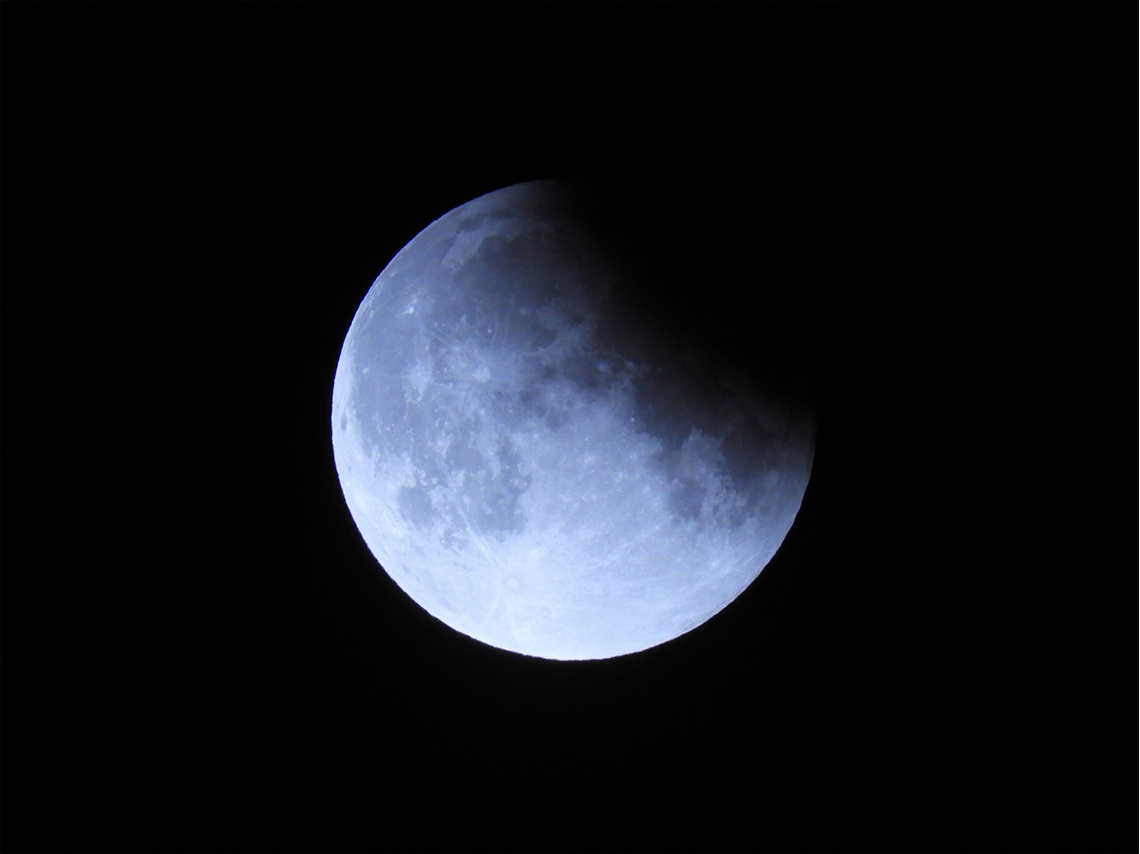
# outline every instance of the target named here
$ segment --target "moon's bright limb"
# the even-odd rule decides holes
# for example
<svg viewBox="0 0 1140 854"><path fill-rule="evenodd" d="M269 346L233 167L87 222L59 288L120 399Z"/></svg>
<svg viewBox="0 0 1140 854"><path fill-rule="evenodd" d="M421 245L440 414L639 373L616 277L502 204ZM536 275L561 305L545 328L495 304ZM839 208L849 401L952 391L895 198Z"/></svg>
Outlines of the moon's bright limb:
<svg viewBox="0 0 1140 854"><path fill-rule="evenodd" d="M396 583L425 610L459 632L500 648L556 660L608 658L652 647L697 627L737 597L771 559L794 521L808 481L814 446L812 417L765 399L745 378L680 347L623 300L620 274L569 212L561 187L553 182L534 182L499 190L460 206L427 227L389 263L359 307L344 342L334 382L332 418L334 456L347 504L369 548Z"/></svg>

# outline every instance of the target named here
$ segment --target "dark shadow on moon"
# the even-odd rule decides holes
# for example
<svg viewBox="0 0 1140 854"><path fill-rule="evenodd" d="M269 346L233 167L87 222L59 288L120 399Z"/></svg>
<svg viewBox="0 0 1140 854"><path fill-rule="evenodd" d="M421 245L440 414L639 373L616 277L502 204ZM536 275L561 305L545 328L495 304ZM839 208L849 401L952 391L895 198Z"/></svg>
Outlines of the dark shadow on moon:
<svg viewBox="0 0 1140 854"><path fill-rule="evenodd" d="M743 373L766 398L814 410L817 374L812 340L814 284L807 279L808 259L824 254L804 209L805 201L770 186L762 196L756 186L721 178L699 183L641 179L626 180L573 179L560 182L568 189L573 214L621 274L621 287L613 297L625 303L627 316L641 319L676 350L688 350Z"/></svg>

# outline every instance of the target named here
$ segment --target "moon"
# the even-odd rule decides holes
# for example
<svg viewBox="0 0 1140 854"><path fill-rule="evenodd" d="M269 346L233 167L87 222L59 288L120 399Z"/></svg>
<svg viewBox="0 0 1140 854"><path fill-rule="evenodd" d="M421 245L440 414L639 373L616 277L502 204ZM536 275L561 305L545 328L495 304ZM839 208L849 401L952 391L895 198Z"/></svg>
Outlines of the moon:
<svg viewBox="0 0 1140 854"><path fill-rule="evenodd" d="M645 650L687 633L726 607L754 580L780 547L798 512L808 483L814 452L815 423L810 410L762 392L753 376L684 336L645 305L646 287L629 285L632 267L582 213L569 184L539 180L508 187L466 202L429 225L397 254L369 289L347 332L336 369L332 401L332 441L336 468L347 506L367 546L395 583L430 615L471 638L504 650L554 660L606 659Z"/></svg>

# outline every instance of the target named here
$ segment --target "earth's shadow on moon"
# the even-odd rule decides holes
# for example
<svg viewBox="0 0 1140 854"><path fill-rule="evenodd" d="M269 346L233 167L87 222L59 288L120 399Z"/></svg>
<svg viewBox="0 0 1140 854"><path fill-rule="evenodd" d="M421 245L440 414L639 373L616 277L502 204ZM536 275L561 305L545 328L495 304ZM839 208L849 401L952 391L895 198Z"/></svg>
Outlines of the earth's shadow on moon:
<svg viewBox="0 0 1140 854"><path fill-rule="evenodd" d="M679 350L689 350L742 373L765 398L790 405L795 410L815 413L817 403L816 322L812 305L817 288L811 278L812 262L824 249L815 244L806 203L788 191L769 187L763 196L756 184L700 181L616 180L577 177L560 181L576 219L620 272L620 292L613 296L627 304L627 316L642 318Z"/></svg>

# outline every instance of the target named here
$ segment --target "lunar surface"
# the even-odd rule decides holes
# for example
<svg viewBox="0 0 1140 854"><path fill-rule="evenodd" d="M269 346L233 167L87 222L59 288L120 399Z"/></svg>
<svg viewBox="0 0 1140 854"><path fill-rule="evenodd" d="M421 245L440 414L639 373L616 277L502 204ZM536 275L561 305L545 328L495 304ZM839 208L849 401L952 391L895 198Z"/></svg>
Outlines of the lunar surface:
<svg viewBox="0 0 1140 854"><path fill-rule="evenodd" d="M391 261L362 301L343 344L333 388L332 431L336 467L348 507L367 545L391 578L426 611L457 631L498 648L553 660L600 659L632 653L666 642L700 625L733 601L773 557L793 523L808 482L815 444L812 414L763 396L747 375L683 342L624 297L623 268L576 217L564 184L535 181L502 189L468 202L428 226Z"/></svg>

